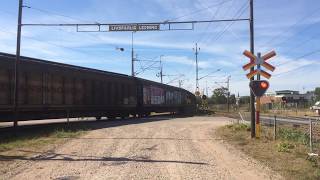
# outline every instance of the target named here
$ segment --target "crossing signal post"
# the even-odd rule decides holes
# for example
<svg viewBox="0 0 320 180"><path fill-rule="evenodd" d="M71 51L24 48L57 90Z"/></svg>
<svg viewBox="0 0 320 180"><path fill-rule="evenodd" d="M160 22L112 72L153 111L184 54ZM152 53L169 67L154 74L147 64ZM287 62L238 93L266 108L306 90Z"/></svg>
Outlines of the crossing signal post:
<svg viewBox="0 0 320 180"><path fill-rule="evenodd" d="M260 53L256 56L250 52L246 50L243 54L250 59L249 63L243 66L243 69L246 70L253 68L255 66L257 66L255 70L250 72L246 75L248 79L250 79L255 76L257 75L257 80L251 80L249 86L251 91L254 95L256 98L256 119L255 124L251 123L251 127L255 127L255 136L256 138L260 138L260 114L261 104L260 100L261 96L263 96L269 87L270 86L268 81L264 80L260 80L260 75L268 79L271 78L271 74L261 69L261 66L273 72L275 69L275 67L266 62L268 60L276 55L275 51L270 52L263 56L262 57Z"/></svg>
<svg viewBox="0 0 320 180"><path fill-rule="evenodd" d="M249 85L252 92L256 97L256 125L255 123L256 137L259 138L260 136L260 109L261 109L260 105L261 105L260 101L260 97L263 96L269 87L269 82L264 80L252 80Z"/></svg>

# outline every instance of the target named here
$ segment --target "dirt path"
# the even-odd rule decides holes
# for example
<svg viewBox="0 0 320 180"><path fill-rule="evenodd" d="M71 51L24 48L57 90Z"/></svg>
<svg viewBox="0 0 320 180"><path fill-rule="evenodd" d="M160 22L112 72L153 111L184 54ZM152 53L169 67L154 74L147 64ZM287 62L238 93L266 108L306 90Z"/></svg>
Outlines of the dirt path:
<svg viewBox="0 0 320 180"><path fill-rule="evenodd" d="M34 152L32 157L20 157L5 159L8 161L16 161L18 166L6 173L1 175L1 179L118 179L278 179L279 177L265 167L247 157L243 154L222 142L224 141L215 137L214 132L215 128L228 123L230 119L214 117L192 117L190 118L181 118L166 120L160 119L156 121L138 124L131 124L94 130L81 138L73 139L52 151L46 152Z"/></svg>

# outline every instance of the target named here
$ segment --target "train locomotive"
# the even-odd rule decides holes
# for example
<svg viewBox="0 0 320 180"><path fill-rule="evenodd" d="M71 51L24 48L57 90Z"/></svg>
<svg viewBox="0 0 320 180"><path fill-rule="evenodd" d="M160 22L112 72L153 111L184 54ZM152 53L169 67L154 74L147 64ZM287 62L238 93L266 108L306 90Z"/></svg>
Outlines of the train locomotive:
<svg viewBox="0 0 320 180"><path fill-rule="evenodd" d="M21 56L19 66L18 96L16 109L14 106L14 75L15 55L4 53L0 53L0 121L5 122L12 121L16 119L20 121L64 118L87 117L95 117L100 120L102 117L113 118L119 117L124 118L131 116L147 116L154 112L160 113L165 112L192 114L195 112L196 104L196 99L194 95L188 91L183 89L131 76L88 68L26 57Z"/></svg>

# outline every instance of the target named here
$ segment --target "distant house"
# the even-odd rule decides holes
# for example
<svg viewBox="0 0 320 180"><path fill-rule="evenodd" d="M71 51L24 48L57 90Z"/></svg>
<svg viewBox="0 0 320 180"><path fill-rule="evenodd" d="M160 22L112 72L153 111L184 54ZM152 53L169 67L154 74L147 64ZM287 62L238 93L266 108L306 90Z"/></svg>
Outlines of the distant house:
<svg viewBox="0 0 320 180"><path fill-rule="evenodd" d="M268 107L269 109L273 108L273 105L276 104L284 104L288 106L304 106L308 103L313 101L315 99L315 95L313 91L308 92L304 94L300 94L299 91L287 90L279 90L281 91L277 91L274 93L266 93L265 96L261 97L261 103Z"/></svg>
<svg viewBox="0 0 320 180"><path fill-rule="evenodd" d="M275 95L267 94L266 95L261 97L260 101L262 105L265 105L268 109L272 109L274 104L278 104L282 102L282 101L281 97L276 97Z"/></svg>
<svg viewBox="0 0 320 180"><path fill-rule="evenodd" d="M313 101L315 96L313 91L308 92L304 94L300 94L299 91L286 90L282 90L280 91L276 91L276 93L275 97L281 97L281 99L287 103L295 103L300 104Z"/></svg>

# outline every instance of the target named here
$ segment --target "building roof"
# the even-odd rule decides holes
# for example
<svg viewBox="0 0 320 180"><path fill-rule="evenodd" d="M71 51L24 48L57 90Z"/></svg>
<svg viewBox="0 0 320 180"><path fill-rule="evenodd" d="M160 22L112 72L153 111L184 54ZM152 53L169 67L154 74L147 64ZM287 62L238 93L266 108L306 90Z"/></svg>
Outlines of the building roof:
<svg viewBox="0 0 320 180"><path fill-rule="evenodd" d="M299 94L299 91L287 90L281 90L279 91L275 91L277 95L282 94Z"/></svg>

